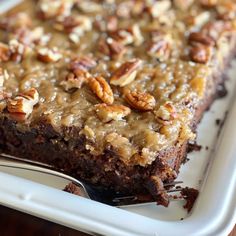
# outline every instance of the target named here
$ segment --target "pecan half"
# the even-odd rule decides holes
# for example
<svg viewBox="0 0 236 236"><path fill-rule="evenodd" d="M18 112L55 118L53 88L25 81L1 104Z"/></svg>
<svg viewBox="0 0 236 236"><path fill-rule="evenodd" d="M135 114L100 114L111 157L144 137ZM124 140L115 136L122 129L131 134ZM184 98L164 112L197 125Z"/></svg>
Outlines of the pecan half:
<svg viewBox="0 0 236 236"><path fill-rule="evenodd" d="M113 85L121 86L122 87L132 82L136 77L138 70L142 63L142 61L138 59L133 59L133 60L123 63L113 74L110 80L110 83Z"/></svg>
<svg viewBox="0 0 236 236"><path fill-rule="evenodd" d="M81 88L82 86L87 80L91 75L86 71L77 69L75 73L69 72L65 79L65 80L60 83L61 86L67 91L68 91L75 88Z"/></svg>
<svg viewBox="0 0 236 236"><path fill-rule="evenodd" d="M10 53L11 55L10 50L8 46L8 45L1 43L0 44L0 62L5 62L9 60L10 58Z"/></svg>
<svg viewBox="0 0 236 236"><path fill-rule="evenodd" d="M112 90L110 86L105 79L100 76L96 76L98 77L93 77L89 78L88 83L88 84L90 88L93 92L93 93L97 95L97 97L101 99L104 103L108 104L112 104L114 101L113 91Z"/></svg>
<svg viewBox="0 0 236 236"><path fill-rule="evenodd" d="M209 36L204 34L201 32L194 32L190 33L188 40L190 44L200 43L201 44L208 46L213 46L215 45L215 41L210 37Z"/></svg>
<svg viewBox="0 0 236 236"><path fill-rule="evenodd" d="M45 63L55 62L59 61L62 57L62 56L58 51L56 48L51 49L47 48L42 48L37 51L37 56L38 60L39 60Z"/></svg>
<svg viewBox="0 0 236 236"><path fill-rule="evenodd" d="M21 114L27 117L32 113L33 109L33 108L39 101L39 95L36 89L34 88L33 88L29 90L24 92L24 93L17 95L14 99L10 99L7 104L7 108L10 113L19 114Z"/></svg>
<svg viewBox="0 0 236 236"><path fill-rule="evenodd" d="M69 65L69 69L74 72L77 70L89 70L95 67L97 64L96 59L95 61L92 57L88 56L79 56L81 57L77 57L73 59L72 60Z"/></svg>
<svg viewBox="0 0 236 236"><path fill-rule="evenodd" d="M151 94L147 93L142 93L142 92L126 90L124 94L125 100L134 108L140 111L148 111L153 110L156 104L156 100L155 99Z"/></svg>
<svg viewBox="0 0 236 236"><path fill-rule="evenodd" d="M106 122L110 122L112 120L116 120L116 121L120 120L130 114L131 112L130 108L127 107L122 105L111 105L103 104L99 104L95 106L96 112L100 120L106 123Z"/></svg>
<svg viewBox="0 0 236 236"><path fill-rule="evenodd" d="M190 59L194 62L204 64L206 64L209 60L211 56L211 48L207 46L201 45L196 45L198 46L194 46L190 48L190 52L189 53Z"/></svg>

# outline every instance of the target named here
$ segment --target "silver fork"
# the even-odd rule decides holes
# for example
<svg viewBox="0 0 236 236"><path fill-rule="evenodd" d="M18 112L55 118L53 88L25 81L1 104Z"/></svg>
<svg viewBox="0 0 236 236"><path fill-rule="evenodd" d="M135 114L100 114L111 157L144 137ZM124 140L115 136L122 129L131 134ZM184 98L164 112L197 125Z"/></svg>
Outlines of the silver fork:
<svg viewBox="0 0 236 236"><path fill-rule="evenodd" d="M76 185L79 188L80 196L100 202L110 205L116 206L139 205L149 203L155 201L149 196L140 196L142 197L131 195L128 196L120 193L105 190L84 182L62 172L54 170L52 166L43 163L17 157L2 153L1 152L0 157L2 157L6 160L10 160L15 162L0 163L0 167L5 167L24 170L33 171L58 177L69 181ZM165 184L164 187L172 187L178 184L184 183L181 181L176 181L171 183ZM169 192L168 193L174 192L178 192L182 190L180 187L175 189L166 190Z"/></svg>

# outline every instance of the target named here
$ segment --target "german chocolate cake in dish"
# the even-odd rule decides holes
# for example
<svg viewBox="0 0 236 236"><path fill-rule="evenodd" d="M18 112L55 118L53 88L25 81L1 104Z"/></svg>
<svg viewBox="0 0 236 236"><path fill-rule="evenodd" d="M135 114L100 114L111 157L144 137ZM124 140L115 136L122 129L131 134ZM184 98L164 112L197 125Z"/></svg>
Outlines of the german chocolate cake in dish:
<svg viewBox="0 0 236 236"><path fill-rule="evenodd" d="M52 165L56 169L60 169L73 176L99 187L126 194L151 194L158 203L167 207L169 200L164 184L173 182L178 174L181 164L185 161L189 143L193 143L196 138L196 127L204 112L211 104L222 89L224 81L224 73L236 51L236 2L224 0L68 0L26 0L15 8L0 16L0 147L2 152L18 157L37 161Z"/></svg>

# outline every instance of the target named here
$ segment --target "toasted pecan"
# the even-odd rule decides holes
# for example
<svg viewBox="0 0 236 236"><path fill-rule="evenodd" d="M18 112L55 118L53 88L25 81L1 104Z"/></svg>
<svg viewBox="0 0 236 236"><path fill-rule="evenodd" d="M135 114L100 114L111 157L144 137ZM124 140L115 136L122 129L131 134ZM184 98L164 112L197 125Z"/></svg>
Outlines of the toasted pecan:
<svg viewBox="0 0 236 236"><path fill-rule="evenodd" d="M151 94L147 93L146 93L135 91L126 90L124 94L125 99L131 106L132 107L140 111L148 111L153 110L156 104L156 100L155 99Z"/></svg>
<svg viewBox="0 0 236 236"><path fill-rule="evenodd" d="M9 100L7 104L7 108L10 113L19 114L21 114L27 117L32 113L33 109L33 108L39 101L39 95L36 89L34 88L29 89L31 90L25 91L25 92L18 95L14 98Z"/></svg>
<svg viewBox="0 0 236 236"><path fill-rule="evenodd" d="M190 52L189 53L190 59L194 62L198 63L205 64L209 61L211 54L211 48L203 45L196 45L198 46L194 46L190 48Z"/></svg>
<svg viewBox="0 0 236 236"><path fill-rule="evenodd" d="M131 112L130 108L127 107L123 105L111 105L103 104L99 104L95 106L96 110L96 112L100 120L104 122L108 122L112 120L120 120L130 114Z"/></svg>
<svg viewBox="0 0 236 236"><path fill-rule="evenodd" d="M191 33L190 34L188 40L190 44L199 43L203 44L207 46L213 46L215 45L215 41L209 36L204 34L201 32L193 32Z"/></svg>
<svg viewBox="0 0 236 236"><path fill-rule="evenodd" d="M100 76L96 76L98 77L93 77L89 78L88 83L88 84L90 88L97 96L99 98L105 103L107 104L111 104L115 101L114 100L113 92L110 86L106 80L102 77Z"/></svg>
<svg viewBox="0 0 236 236"><path fill-rule="evenodd" d="M58 51L57 49L42 48L37 51L37 56L38 60L39 60L45 63L55 62L59 61L62 57L62 56Z"/></svg>
<svg viewBox="0 0 236 236"><path fill-rule="evenodd" d="M113 85L121 86L122 87L132 82L135 78L137 74L137 72L142 63L142 61L138 59L133 59L122 64L113 74L110 80L110 83Z"/></svg>

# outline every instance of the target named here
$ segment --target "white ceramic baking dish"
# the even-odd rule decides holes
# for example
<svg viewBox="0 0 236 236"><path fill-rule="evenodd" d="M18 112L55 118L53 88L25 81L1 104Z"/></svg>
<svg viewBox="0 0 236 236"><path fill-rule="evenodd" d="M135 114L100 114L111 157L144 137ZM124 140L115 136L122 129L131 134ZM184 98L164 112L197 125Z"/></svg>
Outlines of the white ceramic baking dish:
<svg viewBox="0 0 236 236"><path fill-rule="evenodd" d="M210 111L207 112L198 128L199 135L198 139L198 143L202 145L201 151L189 154L190 161L185 164L182 168L178 180L184 181L184 186L194 187L200 189L200 194L192 211L189 215L183 208L184 201L173 201L168 208L166 208L152 204L141 206L128 207L120 209L89 200L61 191L61 190L67 183L67 181L54 177L28 171L22 171L1 167L0 172L0 204L41 217L73 228L85 231L104 235L123 236L127 235L153 236L164 235L168 236L177 235L195 235L199 236L204 235L227 235L236 222L236 126L235 122L236 116L236 104L234 97L236 73L236 63L234 63L233 68L230 72L230 80L227 81L227 87L229 92L228 96L215 102ZM224 120L226 110L229 111L227 118L219 138L218 137L219 126L215 123L216 119ZM4 11L18 1L10 0L12 1L0 1L0 11ZM1 164L6 161L0 160Z"/></svg>

